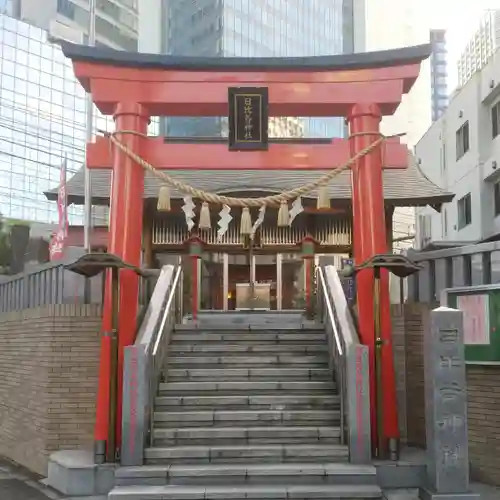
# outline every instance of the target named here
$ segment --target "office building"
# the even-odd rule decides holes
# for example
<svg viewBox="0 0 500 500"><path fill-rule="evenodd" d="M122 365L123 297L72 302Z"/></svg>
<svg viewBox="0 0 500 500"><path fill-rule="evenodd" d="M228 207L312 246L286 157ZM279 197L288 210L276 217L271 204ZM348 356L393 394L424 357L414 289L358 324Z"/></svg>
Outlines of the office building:
<svg viewBox="0 0 500 500"><path fill-rule="evenodd" d="M30 24L48 31L51 37L65 39L78 43L85 43L88 35L90 0L2 0L10 5L8 14ZM96 29L96 43L119 49L133 51L137 50L137 33L138 27L137 10L138 0L97 0L95 25Z"/></svg>
<svg viewBox="0 0 500 500"><path fill-rule="evenodd" d="M74 76L71 62L64 57L59 46L48 41L48 32L5 15L0 15L0 213L7 218L53 223L58 221L56 205L47 201L43 192L59 184L61 163L67 158L68 178L84 164L86 136L86 94ZM109 117L102 117L95 108L95 128L111 130L112 124ZM69 212L71 224L81 224L83 219L81 207L70 207ZM101 210L96 215L95 224L107 224L107 215ZM158 125L153 123L150 130L154 133Z"/></svg>
<svg viewBox="0 0 500 500"><path fill-rule="evenodd" d="M16 15L15 14L16 6L14 2L17 0L0 0L0 14L12 16Z"/></svg>
<svg viewBox="0 0 500 500"><path fill-rule="evenodd" d="M431 105L432 121L437 120L446 109L448 105L448 82L447 59L446 36L446 30L440 29L430 30L430 41L432 48L432 52L430 60L431 80Z"/></svg>
<svg viewBox="0 0 500 500"><path fill-rule="evenodd" d="M465 85L452 98L446 111L430 128L416 146L416 154L423 172L434 182L446 190L455 194L454 201L444 205L440 213L435 212L431 207L417 210L417 231L416 248L423 248L431 242L439 241L454 242L473 242L499 238L500 232L500 51L497 51L483 68L472 75Z"/></svg>
<svg viewBox="0 0 500 500"><path fill-rule="evenodd" d="M52 188L59 183L60 169L66 155L69 176L83 165L86 130L85 106L86 102L85 93L74 77L71 63L65 59L59 47L47 41L47 32L5 15L0 15L0 93L1 97L0 116L0 212L4 217L45 222L57 222L57 210L53 203L48 202L43 194L45 190ZM71 222L81 223L81 207L78 211L72 207L70 211ZM106 119L99 117L96 124L100 128L106 128Z"/></svg>
<svg viewBox="0 0 500 500"><path fill-rule="evenodd" d="M172 0L167 5L159 0L142 0L139 4L139 50L147 52L160 52L177 55L244 57L273 56L307 56L344 53L363 50L363 37L364 13L363 0L310 0L298 3L285 0L261 1L258 7L250 0L200 0L196 1ZM176 118L167 120L166 134L174 136L210 136L221 135L226 127L223 118ZM317 119L303 118L303 134L307 137L339 137L344 135L345 127L342 119L334 118ZM272 129L281 136L287 136L294 128L287 118L273 119ZM359 18L361 27L354 25ZM163 15L157 15L163 9Z"/></svg>
<svg viewBox="0 0 500 500"><path fill-rule="evenodd" d="M458 81L459 87L464 86L474 73L480 70L487 64L489 59L500 46L500 9L486 11L478 27L462 52L457 63Z"/></svg>

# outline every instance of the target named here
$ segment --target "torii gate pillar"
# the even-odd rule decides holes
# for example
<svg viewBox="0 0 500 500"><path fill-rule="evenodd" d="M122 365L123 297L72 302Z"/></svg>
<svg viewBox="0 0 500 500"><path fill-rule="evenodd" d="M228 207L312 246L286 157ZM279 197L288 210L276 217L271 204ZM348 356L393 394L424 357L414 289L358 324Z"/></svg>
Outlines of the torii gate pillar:
<svg viewBox="0 0 500 500"><path fill-rule="evenodd" d="M144 170L118 148L114 148L113 161L113 169L110 199L109 243L108 252L121 258L124 262L137 266L141 265L143 210ZM116 414L114 434L118 445L121 440L121 423L123 371L123 348L134 343L137 328L138 276L131 270L120 270L119 318ZM110 421L109 384L113 383L111 375L111 337L104 334L101 344L101 358L97 402L95 436L96 446L103 451L108 441ZM117 129L136 133L119 134L120 141L137 154L141 154L141 143L144 139L141 134L145 135L150 118L144 107L137 103L122 103L117 105L113 116ZM111 279L107 278L103 314L103 332L110 332L112 327ZM108 456L115 454L115 450L106 450Z"/></svg>
<svg viewBox="0 0 500 500"><path fill-rule="evenodd" d="M395 375L392 342L392 325L390 311L389 276L387 270L381 270L380 297L380 311L382 339L382 373L383 401L380 410L383 415L382 427L383 431L382 436L378 436L376 410L375 342L374 291L374 269L364 269L357 274L357 299L360 336L364 344L369 345L370 367L370 398L372 443L378 447L381 437L384 450L378 450L377 455L385 453L390 442L397 442L399 438ZM386 232L383 181L382 149L378 146L369 154L357 161L352 171L353 241L354 264L359 265L375 255L388 253ZM356 104L351 110L348 116L350 131L350 139L351 155L353 156L380 137L380 124L382 116L380 109L376 104Z"/></svg>

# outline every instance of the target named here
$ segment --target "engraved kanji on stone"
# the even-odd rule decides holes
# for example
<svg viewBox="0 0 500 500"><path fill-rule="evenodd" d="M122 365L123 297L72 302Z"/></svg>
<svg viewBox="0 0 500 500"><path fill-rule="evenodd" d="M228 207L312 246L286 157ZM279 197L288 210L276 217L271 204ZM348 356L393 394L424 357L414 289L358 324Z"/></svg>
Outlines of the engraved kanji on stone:
<svg viewBox="0 0 500 500"><path fill-rule="evenodd" d="M462 416L456 415L451 415L445 417L441 420L437 422L437 426L442 430L446 431L449 430L454 434L460 430L465 424L465 420Z"/></svg>
<svg viewBox="0 0 500 500"><path fill-rule="evenodd" d="M440 356L440 367L445 369L449 369L455 367L460 367L461 365L461 360L459 357L453 356Z"/></svg>
<svg viewBox="0 0 500 500"><path fill-rule="evenodd" d="M464 456L460 446L458 445L452 447L443 447L442 452L442 464L446 467L456 467L461 465Z"/></svg>
<svg viewBox="0 0 500 500"><path fill-rule="evenodd" d="M456 400L456 398L462 394L463 389L457 382L453 382L444 386L439 389L439 393L443 402L450 402Z"/></svg>
<svg viewBox="0 0 500 500"><path fill-rule="evenodd" d="M456 329L440 329L439 332L439 340L444 343L456 343L458 339L458 330Z"/></svg>

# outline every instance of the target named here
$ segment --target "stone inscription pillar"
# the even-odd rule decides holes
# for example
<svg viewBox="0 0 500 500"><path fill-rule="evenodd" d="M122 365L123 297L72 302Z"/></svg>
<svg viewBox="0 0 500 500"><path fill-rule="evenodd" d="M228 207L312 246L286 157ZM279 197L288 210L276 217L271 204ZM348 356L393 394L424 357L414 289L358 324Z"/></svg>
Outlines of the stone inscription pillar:
<svg viewBox="0 0 500 500"><path fill-rule="evenodd" d="M463 313L458 310L441 307L431 311L427 325L424 331L424 357L427 457L427 487L421 490L420 495L422 499L480 499L479 495L470 493L469 488L468 438L467 421L467 394L463 334Z"/></svg>

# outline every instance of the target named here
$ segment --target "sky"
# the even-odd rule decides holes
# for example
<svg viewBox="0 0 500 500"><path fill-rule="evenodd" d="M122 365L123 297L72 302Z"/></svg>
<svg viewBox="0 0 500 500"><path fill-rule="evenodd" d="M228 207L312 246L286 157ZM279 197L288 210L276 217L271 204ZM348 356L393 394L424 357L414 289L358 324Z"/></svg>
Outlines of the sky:
<svg viewBox="0 0 500 500"><path fill-rule="evenodd" d="M500 0L419 0L422 4L424 12L429 16L430 28L441 28L447 30L447 36L449 75L449 90L453 89L456 85L457 76L456 73L456 61L463 48L477 27L480 19L484 11L488 9L500 9Z"/></svg>

